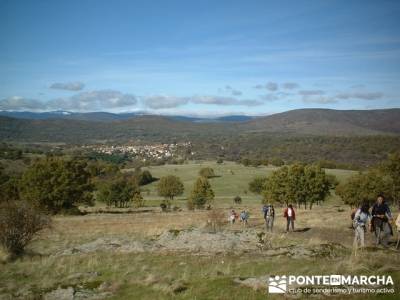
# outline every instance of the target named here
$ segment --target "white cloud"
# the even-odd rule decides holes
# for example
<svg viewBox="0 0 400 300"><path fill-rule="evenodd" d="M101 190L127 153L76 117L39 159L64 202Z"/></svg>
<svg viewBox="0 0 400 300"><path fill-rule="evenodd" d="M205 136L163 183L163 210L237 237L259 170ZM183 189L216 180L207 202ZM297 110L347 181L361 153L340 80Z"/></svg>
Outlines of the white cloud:
<svg viewBox="0 0 400 300"><path fill-rule="evenodd" d="M375 100L379 99L383 97L383 93L379 92L342 92L344 93L340 93L335 96L338 99L345 99L343 100L352 99L371 100Z"/></svg>
<svg viewBox="0 0 400 300"><path fill-rule="evenodd" d="M61 110L84 111L95 111L126 107L133 106L137 104L137 100L135 96L130 94L124 94L118 91L110 90L99 90L97 91L85 92L66 98L60 98L52 100L47 103L47 108L55 110Z"/></svg>
<svg viewBox="0 0 400 300"><path fill-rule="evenodd" d="M153 109L160 109L173 108L184 105L188 103L189 99L184 97L162 96L151 96L147 97L142 97L141 99L144 105Z"/></svg>
<svg viewBox="0 0 400 300"><path fill-rule="evenodd" d="M35 99L29 99L17 96L13 96L0 100L0 110L20 111L29 110L33 111L46 109L46 105L42 102Z"/></svg>

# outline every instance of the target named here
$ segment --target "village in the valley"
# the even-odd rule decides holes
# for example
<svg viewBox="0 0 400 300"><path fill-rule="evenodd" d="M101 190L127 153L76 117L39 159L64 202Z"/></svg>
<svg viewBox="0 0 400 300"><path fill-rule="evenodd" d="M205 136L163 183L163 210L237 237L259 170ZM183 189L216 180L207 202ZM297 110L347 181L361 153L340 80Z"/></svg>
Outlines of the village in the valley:
<svg viewBox="0 0 400 300"><path fill-rule="evenodd" d="M99 153L111 155L116 154L124 154L129 156L134 157L145 159L167 159L176 157L178 153L183 150L188 151L190 155L194 155L195 153L190 151L192 145L190 141L188 142L166 144L162 144L142 145L132 143L123 145L107 145L103 144L99 145L89 145L83 146L84 149L93 151Z"/></svg>

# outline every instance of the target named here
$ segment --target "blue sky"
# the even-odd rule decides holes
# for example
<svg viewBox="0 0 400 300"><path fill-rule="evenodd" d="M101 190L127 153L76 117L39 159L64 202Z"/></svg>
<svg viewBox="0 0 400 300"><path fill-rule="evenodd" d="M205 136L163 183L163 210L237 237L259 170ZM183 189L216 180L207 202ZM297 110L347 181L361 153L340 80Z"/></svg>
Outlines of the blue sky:
<svg viewBox="0 0 400 300"><path fill-rule="evenodd" d="M130 111L145 111L161 114L218 115L242 113L252 115L268 114L292 109L314 107L341 109L363 109L400 107L400 1L335 1L331 0L255 1L104 1L100 0L60 1L42 1L0 0L0 110L21 110L44 111L52 110L125 112Z"/></svg>

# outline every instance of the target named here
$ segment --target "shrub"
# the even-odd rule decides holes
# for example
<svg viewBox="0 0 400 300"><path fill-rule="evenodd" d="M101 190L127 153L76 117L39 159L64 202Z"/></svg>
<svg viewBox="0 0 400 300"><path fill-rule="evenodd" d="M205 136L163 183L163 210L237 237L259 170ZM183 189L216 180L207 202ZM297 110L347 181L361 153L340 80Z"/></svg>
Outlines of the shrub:
<svg viewBox="0 0 400 300"><path fill-rule="evenodd" d="M284 165L284 161L280 158L272 158L270 162L272 165L277 167L282 166Z"/></svg>
<svg viewBox="0 0 400 300"><path fill-rule="evenodd" d="M242 202L242 198L239 196L235 196L237 197L233 197L235 198L233 199L235 204L241 204Z"/></svg>
<svg viewBox="0 0 400 300"><path fill-rule="evenodd" d="M0 208L0 243L2 247L12 255L19 255L23 253L26 246L39 231L50 226L51 219L46 215L42 214L26 202L15 202L13 203L3 204Z"/></svg>
<svg viewBox="0 0 400 300"><path fill-rule="evenodd" d="M139 207L143 207L145 203L145 202L143 198L140 193L141 192L136 192L134 195L132 200L134 207L139 208Z"/></svg>

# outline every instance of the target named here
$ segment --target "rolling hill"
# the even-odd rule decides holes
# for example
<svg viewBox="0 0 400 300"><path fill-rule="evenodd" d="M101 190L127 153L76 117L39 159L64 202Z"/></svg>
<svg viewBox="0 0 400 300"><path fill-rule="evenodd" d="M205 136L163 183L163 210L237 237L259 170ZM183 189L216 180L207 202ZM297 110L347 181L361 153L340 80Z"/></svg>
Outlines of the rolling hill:
<svg viewBox="0 0 400 300"><path fill-rule="evenodd" d="M124 141L132 139L141 139L158 141L176 139L186 139L192 137L206 140L212 137L223 136L237 136L241 134L261 133L277 135L297 136L301 135L322 136L357 136L380 135L400 135L400 109L370 110L358 110L347 111L320 109L300 109L272 115L245 120L235 121L238 117L219 122L201 122L192 119L150 115L137 115L115 119L107 113L93 113L83 118L67 118L61 113L61 117L41 118L43 119L22 118L0 117L0 140L5 141L50 142L63 142L84 143L102 140Z"/></svg>

